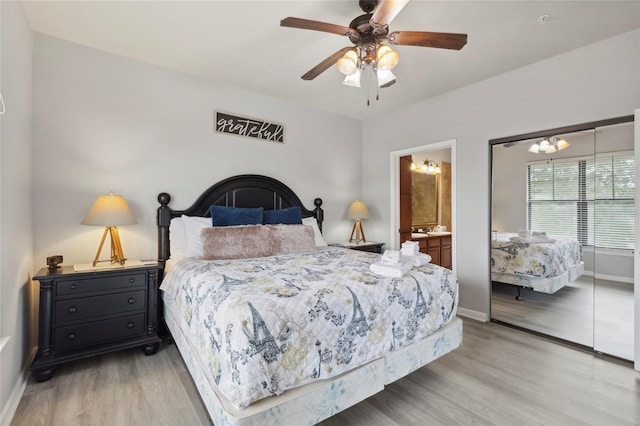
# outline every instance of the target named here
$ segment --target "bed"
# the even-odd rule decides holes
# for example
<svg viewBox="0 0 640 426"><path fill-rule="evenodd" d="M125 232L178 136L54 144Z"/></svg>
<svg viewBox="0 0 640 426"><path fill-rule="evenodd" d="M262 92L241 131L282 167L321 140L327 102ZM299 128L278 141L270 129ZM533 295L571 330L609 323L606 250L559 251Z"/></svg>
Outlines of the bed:
<svg viewBox="0 0 640 426"><path fill-rule="evenodd" d="M518 233L494 233L491 243L491 273L492 281L518 286L518 294L515 298L520 299L519 288L527 288L534 291L552 294L581 276L584 272L584 265L582 258L581 244L575 239L555 237L539 240L523 238Z"/></svg>
<svg viewBox="0 0 640 426"><path fill-rule="evenodd" d="M163 319L181 354L212 420L217 425L315 424L381 391L384 387L458 347L462 341L462 321L455 316L458 302L458 283L451 271L430 264L414 268L400 279L381 277L370 272L368 266L381 258L379 254L327 246L319 235L323 220L322 200L316 197L313 209L306 209L296 194L283 183L265 176L242 175L229 178L209 187L188 210L174 210L169 207L171 196L165 192L158 195L158 258L164 268L161 289ZM258 257L205 260L186 251L184 255L170 255L179 248L171 244L171 233L178 235L177 219L208 217L212 205L238 209L262 207L266 211L300 209L304 225L273 225L279 231L301 226L314 243L312 249ZM205 258L210 250L210 226L201 232ZM229 232L254 232L252 225L229 227ZM255 229L263 230L269 226L255 225ZM311 217L315 226L305 226Z"/></svg>

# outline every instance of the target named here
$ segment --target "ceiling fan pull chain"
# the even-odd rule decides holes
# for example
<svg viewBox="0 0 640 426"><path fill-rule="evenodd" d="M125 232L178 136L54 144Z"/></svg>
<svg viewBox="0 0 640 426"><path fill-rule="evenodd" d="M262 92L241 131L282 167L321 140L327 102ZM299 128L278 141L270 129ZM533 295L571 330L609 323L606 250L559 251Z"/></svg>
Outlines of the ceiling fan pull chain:
<svg viewBox="0 0 640 426"><path fill-rule="evenodd" d="M370 104L370 74L368 66L367 69L367 84L366 82L367 90L367 105L369 108Z"/></svg>

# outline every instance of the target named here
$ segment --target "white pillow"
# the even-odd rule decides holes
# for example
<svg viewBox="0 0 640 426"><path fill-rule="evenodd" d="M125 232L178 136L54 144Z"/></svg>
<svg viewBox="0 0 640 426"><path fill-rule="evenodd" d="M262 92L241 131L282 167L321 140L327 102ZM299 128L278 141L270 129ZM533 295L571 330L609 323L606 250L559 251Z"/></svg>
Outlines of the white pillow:
<svg viewBox="0 0 640 426"><path fill-rule="evenodd" d="M186 255L189 257L203 257L203 249L201 235L201 230L212 226L211 218L199 217L194 217L182 215L184 227L186 246Z"/></svg>
<svg viewBox="0 0 640 426"><path fill-rule="evenodd" d="M187 257L187 248L185 232L183 219L181 217L171 218L169 229L170 247L171 258L175 259L180 258Z"/></svg>
<svg viewBox="0 0 640 426"><path fill-rule="evenodd" d="M319 247L327 246L328 245L323 238L321 231L320 231L315 217L307 217L302 219L302 224L307 225L312 227L314 231L314 235L315 245Z"/></svg>

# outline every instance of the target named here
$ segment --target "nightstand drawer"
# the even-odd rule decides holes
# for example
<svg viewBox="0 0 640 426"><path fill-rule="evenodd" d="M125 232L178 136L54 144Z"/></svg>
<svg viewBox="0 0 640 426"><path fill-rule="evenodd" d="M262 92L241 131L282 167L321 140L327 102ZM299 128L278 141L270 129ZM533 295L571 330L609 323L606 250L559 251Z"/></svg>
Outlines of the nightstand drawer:
<svg viewBox="0 0 640 426"><path fill-rule="evenodd" d="M90 318L94 318L145 309L146 295L146 290L139 290L98 296L70 299L56 302L55 322L60 323L80 320Z"/></svg>
<svg viewBox="0 0 640 426"><path fill-rule="evenodd" d="M76 348L123 338L132 337L143 334L145 330L145 314L138 314L125 317L70 326L55 329L54 346L56 352L62 352Z"/></svg>
<svg viewBox="0 0 640 426"><path fill-rule="evenodd" d="M66 295L81 294L83 293L102 291L121 288L141 286L146 286L146 278L145 274L132 274L99 278L71 280L58 281L56 284L56 296Z"/></svg>

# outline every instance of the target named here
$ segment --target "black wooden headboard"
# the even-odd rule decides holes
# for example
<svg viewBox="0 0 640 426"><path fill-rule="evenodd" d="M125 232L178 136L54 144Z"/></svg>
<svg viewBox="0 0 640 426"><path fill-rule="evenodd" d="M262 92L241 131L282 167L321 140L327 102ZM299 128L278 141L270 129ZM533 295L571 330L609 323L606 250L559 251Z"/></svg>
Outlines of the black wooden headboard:
<svg viewBox="0 0 640 426"><path fill-rule="evenodd" d="M167 193L160 193L157 198L160 206L157 210L158 242L158 261L164 266L165 261L170 258L170 243L169 226L172 218L184 215L193 216L210 217L209 206L216 205L235 207L262 207L266 210L280 209L297 206L301 207L302 217L312 217L316 218L320 231L322 228L323 216L322 201L319 197L314 200L315 209L311 210L306 209L297 195L287 186L278 180L265 176L248 174L230 177L217 183L205 190L191 206L184 210L173 210L168 206L172 197Z"/></svg>

